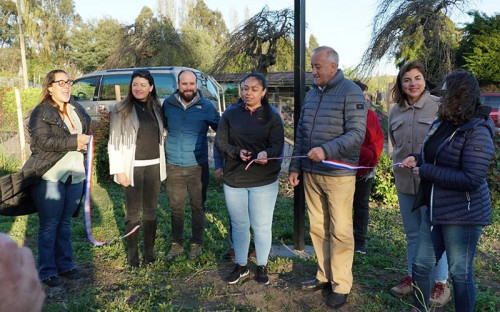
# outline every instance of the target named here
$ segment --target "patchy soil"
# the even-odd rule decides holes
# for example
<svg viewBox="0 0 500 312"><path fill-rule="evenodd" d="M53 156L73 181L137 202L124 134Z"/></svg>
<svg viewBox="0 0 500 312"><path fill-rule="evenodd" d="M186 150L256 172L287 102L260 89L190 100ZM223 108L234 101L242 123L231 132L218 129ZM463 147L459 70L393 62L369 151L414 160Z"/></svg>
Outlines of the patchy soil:
<svg viewBox="0 0 500 312"><path fill-rule="evenodd" d="M184 278L175 280L168 280L168 284L154 286L158 288L162 288L173 293L175 298L170 302L172 309L183 311L299 311L332 311L326 304L330 290L310 292L300 290L300 282L309 279L315 275L316 268L312 265L308 265L298 262L277 268L284 273L269 273L270 284L266 286L258 284L255 280L255 263L249 263L251 273L247 278L234 285L229 285L223 280L233 268L234 264L229 261L221 261L215 270L202 269ZM84 277L75 281L66 280L62 287L46 288L47 299L46 303L62 302L72 297L78 296L82 289L90 287L99 287L101 295L113 297L115 292L126 286L126 281L130 276L129 269L122 267L115 268L102 264L91 268L79 266ZM384 289L376 289L355 283L346 305L336 311L352 312L359 311L363 306L373 303L373 293L384 292ZM387 285L398 277L392 272L374 272L375 277L380 280L387 280ZM125 300L129 303L141 300L140 295L131 293ZM410 296L403 298L407 302L411 302ZM436 312L442 312L446 309L435 309ZM448 304L453 306L453 300ZM411 311L409 308L402 311Z"/></svg>

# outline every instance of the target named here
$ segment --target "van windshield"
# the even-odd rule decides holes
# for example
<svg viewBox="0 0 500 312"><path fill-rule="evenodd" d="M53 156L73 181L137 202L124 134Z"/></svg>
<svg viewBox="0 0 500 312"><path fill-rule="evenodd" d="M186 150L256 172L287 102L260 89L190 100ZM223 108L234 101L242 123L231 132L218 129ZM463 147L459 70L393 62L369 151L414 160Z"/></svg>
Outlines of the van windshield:
<svg viewBox="0 0 500 312"><path fill-rule="evenodd" d="M129 74L115 74L113 75L104 75L102 80L101 93L100 99L104 101L109 100L116 100L115 86L119 86L120 94L122 100L127 94L129 87L131 75ZM167 97L171 94L176 90L176 82L174 74L162 73L152 73L155 82L158 99L163 99Z"/></svg>

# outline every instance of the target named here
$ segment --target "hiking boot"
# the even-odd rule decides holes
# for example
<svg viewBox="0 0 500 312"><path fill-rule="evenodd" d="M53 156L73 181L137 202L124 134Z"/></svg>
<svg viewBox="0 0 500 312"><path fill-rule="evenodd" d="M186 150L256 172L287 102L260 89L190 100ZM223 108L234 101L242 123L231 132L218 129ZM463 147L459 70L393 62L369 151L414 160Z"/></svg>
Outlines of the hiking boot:
<svg viewBox="0 0 500 312"><path fill-rule="evenodd" d="M202 253L202 246L198 244L192 243L194 244L190 244L189 260L190 259L192 260L198 258Z"/></svg>
<svg viewBox="0 0 500 312"><path fill-rule="evenodd" d="M80 272L78 269L74 268L72 269L70 269L70 270L63 273L60 273L59 276L72 280L80 279L82 277Z"/></svg>
<svg viewBox="0 0 500 312"><path fill-rule="evenodd" d="M390 289L389 292L394 296L400 298L409 294L413 292L412 277L410 276L406 276L395 286Z"/></svg>
<svg viewBox="0 0 500 312"><path fill-rule="evenodd" d="M61 277L57 276L52 276L42 280L42 282L43 284L49 287L57 287L62 285L63 283L63 281Z"/></svg>
<svg viewBox="0 0 500 312"><path fill-rule="evenodd" d="M433 286L431 293L430 300L430 306L435 307L439 308L445 306L451 299L449 284L448 283L444 283L436 282Z"/></svg>
<svg viewBox="0 0 500 312"><path fill-rule="evenodd" d="M171 248L168 254L167 255L167 260L173 260L184 253L184 249L183 246L178 243L172 243Z"/></svg>
<svg viewBox="0 0 500 312"><path fill-rule="evenodd" d="M260 265L262 266L257 266L257 270L256 277L257 282L264 285L268 285L269 283L268 273L268 269L266 265Z"/></svg>
<svg viewBox="0 0 500 312"><path fill-rule="evenodd" d="M234 250L234 248L230 248L223 257L225 260L229 260L234 259L235 255Z"/></svg>
<svg viewBox="0 0 500 312"><path fill-rule="evenodd" d="M235 284L243 278L248 276L249 275L249 271L246 265L245 266L241 266L238 264L236 264L233 270L229 275L226 280L230 285Z"/></svg>

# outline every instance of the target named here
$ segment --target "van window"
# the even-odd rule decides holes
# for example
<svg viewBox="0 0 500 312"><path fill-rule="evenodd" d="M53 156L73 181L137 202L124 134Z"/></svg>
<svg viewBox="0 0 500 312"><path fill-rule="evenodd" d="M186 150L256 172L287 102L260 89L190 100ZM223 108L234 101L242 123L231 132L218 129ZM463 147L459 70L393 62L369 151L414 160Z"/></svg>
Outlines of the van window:
<svg viewBox="0 0 500 312"><path fill-rule="evenodd" d="M157 95L159 99L167 98L169 96L175 92L177 86L176 85L176 79L174 75L172 74L152 74L155 82Z"/></svg>
<svg viewBox="0 0 500 312"><path fill-rule="evenodd" d="M100 96L100 100L116 100L115 85L118 85L120 88L120 99L124 98L128 92L130 81L131 75L129 74L124 75L120 74L116 75L104 75L101 85Z"/></svg>
<svg viewBox="0 0 500 312"><path fill-rule="evenodd" d="M75 100L78 101L84 101L93 100L95 94L95 90L96 86L98 83L98 77L93 77L89 78L80 80L73 85L71 89L71 95L73 95Z"/></svg>
<svg viewBox="0 0 500 312"><path fill-rule="evenodd" d="M206 79L203 84L199 84L199 87L204 97L209 100L217 102L218 100L218 94L216 89L213 83L208 79Z"/></svg>

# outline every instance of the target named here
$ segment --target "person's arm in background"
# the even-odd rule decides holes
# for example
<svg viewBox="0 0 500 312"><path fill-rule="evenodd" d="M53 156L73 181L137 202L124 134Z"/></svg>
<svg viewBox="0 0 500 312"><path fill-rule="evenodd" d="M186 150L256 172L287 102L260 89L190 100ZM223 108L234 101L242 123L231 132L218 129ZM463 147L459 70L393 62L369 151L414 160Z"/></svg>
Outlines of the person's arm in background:
<svg viewBox="0 0 500 312"><path fill-rule="evenodd" d="M223 174L224 160L222 156L220 155L216 146L216 141L215 143L216 138L214 139L213 148L213 155L215 167L214 172L214 174L218 180L222 182L223 180Z"/></svg>
<svg viewBox="0 0 500 312"><path fill-rule="evenodd" d="M35 265L33 256L31 250L25 247L18 247L16 243L6 234L0 232L0 311L25 311L30 312L41 311L45 296Z"/></svg>

